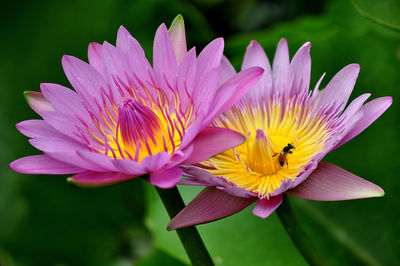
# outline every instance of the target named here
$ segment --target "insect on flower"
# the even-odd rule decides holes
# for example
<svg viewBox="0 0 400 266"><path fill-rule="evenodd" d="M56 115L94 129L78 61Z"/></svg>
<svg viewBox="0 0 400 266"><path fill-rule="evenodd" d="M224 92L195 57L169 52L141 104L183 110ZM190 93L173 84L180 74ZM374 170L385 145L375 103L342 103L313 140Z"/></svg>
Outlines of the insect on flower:
<svg viewBox="0 0 400 266"><path fill-rule="evenodd" d="M279 154L278 159L280 166L282 166L286 163L287 167L288 166L288 162L287 157L288 154L292 154L293 153L292 149L296 149L295 148L294 144L290 143L288 143L282 150L280 153L277 153L272 156L273 157L277 156Z"/></svg>
<svg viewBox="0 0 400 266"><path fill-rule="evenodd" d="M74 174L68 181L81 186L103 186L115 184L140 176L148 175L152 184L164 188L175 186L183 173L180 164L198 162L206 159L212 155L233 147L243 142L244 136L230 129L209 127L210 122L218 115L229 108L255 84L264 72L261 67L253 67L228 78L221 77L221 61L223 57L224 42L222 38L214 39L197 57L195 47L187 51L183 18L179 15L174 21L169 31L163 23L158 29L154 37L153 56L153 66L148 62L142 48L122 25L118 32L116 45L91 43L88 52L89 64L72 56L64 56L62 62L65 73L75 91L57 84L41 84L41 92L26 92L26 98L31 106L44 120L28 120L17 124L18 131L31 138L30 143L45 154L25 157L11 163L10 167L17 172L31 174Z"/></svg>
<svg viewBox="0 0 400 266"><path fill-rule="evenodd" d="M214 156L198 164L184 166L185 177L180 184L207 186L204 190L175 217L168 226L170 230L211 221L233 214L256 202L253 213L259 217L266 218L282 203L283 193L307 199L330 201L382 196L384 192L381 188L339 167L321 160L327 153L336 149L359 134L381 115L392 103L392 97L381 97L364 104L370 94L364 94L356 98L345 108L359 73L359 65L351 64L345 67L336 74L323 90L318 90L324 74L313 90L309 90L311 68L310 45L309 41L301 47L290 62L287 41L283 39L279 42L271 69L269 61L263 49L256 41L252 41L248 47L242 65L242 70L255 65L262 67L265 71L259 82L235 105L213 121L212 125L237 131L248 137L243 144ZM224 65L225 76L230 76L236 73L231 65Z"/></svg>

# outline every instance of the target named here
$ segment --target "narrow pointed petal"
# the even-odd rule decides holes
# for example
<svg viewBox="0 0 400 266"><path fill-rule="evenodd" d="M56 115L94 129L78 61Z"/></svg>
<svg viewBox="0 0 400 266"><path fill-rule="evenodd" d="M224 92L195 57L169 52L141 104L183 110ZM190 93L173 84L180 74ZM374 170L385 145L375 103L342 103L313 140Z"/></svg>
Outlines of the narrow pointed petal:
<svg viewBox="0 0 400 266"><path fill-rule="evenodd" d="M67 179L69 183L81 187L99 187L112 185L127 181L135 177L121 173L103 172L86 171L75 175Z"/></svg>
<svg viewBox="0 0 400 266"><path fill-rule="evenodd" d="M101 88L106 88L106 83L100 73L87 63L77 58L70 56L64 55L62 59L62 63L64 71L69 81L73 87L86 101L88 105L93 107L94 110L97 110L97 106L95 105L93 100L98 100L98 102L101 102L100 93Z"/></svg>
<svg viewBox="0 0 400 266"><path fill-rule="evenodd" d="M273 62L273 72L272 70L273 81L275 86L274 87L279 90L288 89L289 85L290 65L288 45L286 39L282 38L278 44L275 56Z"/></svg>
<svg viewBox="0 0 400 266"><path fill-rule="evenodd" d="M229 216L242 210L254 202L257 198L242 198L233 196L214 187L207 187L179 213L172 219L167 228L169 230L174 230L185 227L209 222Z"/></svg>
<svg viewBox="0 0 400 266"><path fill-rule="evenodd" d="M345 67L338 72L331 80L328 84L321 92L320 99L318 107L322 107L326 106L330 104L334 101L334 107L340 107L339 111L342 111L348 100L356 82L359 73L360 67L358 64L350 64Z"/></svg>
<svg viewBox="0 0 400 266"><path fill-rule="evenodd" d="M272 83L272 75L270 63L268 58L264 50L257 41L251 41L248 47L247 47L242 66L242 70L254 66L258 66L264 69L264 73L263 75L254 87L254 88L249 91L247 95L257 97L262 93L267 93L267 91L271 89Z"/></svg>
<svg viewBox="0 0 400 266"><path fill-rule="evenodd" d="M217 67L220 65L224 47L224 40L221 38L217 38L207 45L198 56L197 67L196 80L197 82L202 80L207 73L212 69Z"/></svg>
<svg viewBox="0 0 400 266"><path fill-rule="evenodd" d="M307 91L309 88L311 72L311 58L310 53L311 43L307 42L297 51L292 60L290 64L291 73L294 87L299 86L299 91Z"/></svg>
<svg viewBox="0 0 400 266"><path fill-rule="evenodd" d="M88 56L89 64L101 74L104 76L104 69L102 61L102 45L98 43L94 42L93 42L89 44L88 51Z"/></svg>
<svg viewBox="0 0 400 266"><path fill-rule="evenodd" d="M24 135L31 138L42 137L51 137L55 135L55 134L59 135L60 133L56 130L47 124L46 121L37 119L32 119L34 120L26 120L21 122L16 125L17 129Z"/></svg>
<svg viewBox="0 0 400 266"><path fill-rule="evenodd" d="M190 164L203 161L214 155L224 151L232 148L242 143L246 139L243 135L235 131L225 128L212 127L208 127L198 134L196 138L192 142L194 149L191 156L183 164Z"/></svg>
<svg viewBox="0 0 400 266"><path fill-rule="evenodd" d="M183 16L179 14L175 18L172 23L169 29L169 34L176 57L178 64L180 64L180 63L184 57L187 51L185 32L185 28Z"/></svg>
<svg viewBox="0 0 400 266"><path fill-rule="evenodd" d="M66 87L57 84L47 83L41 83L40 87L43 94L51 103L55 110L64 114L69 115L76 115L82 118L87 121L90 119L87 111L84 106L82 97L78 94L72 90Z"/></svg>
<svg viewBox="0 0 400 266"><path fill-rule="evenodd" d="M211 105L212 107L208 115L205 119L203 123L204 127L208 126L211 121L218 115L230 108L244 96L254 85L261 77L264 71L261 67L251 67L242 71L236 75L226 82L219 88Z"/></svg>
<svg viewBox="0 0 400 266"><path fill-rule="evenodd" d="M282 198L282 194L272 197L268 199L262 199L258 200L253 210L253 214L260 217L261 218L267 218L271 213L277 209L282 202L283 196Z"/></svg>
<svg viewBox="0 0 400 266"><path fill-rule="evenodd" d="M167 85L165 83L165 79L166 77L170 85L174 87L177 73L178 69L178 66L173 47L165 24L163 24L158 27L154 40L153 53L153 64L154 70L159 82L163 84L163 88L167 88Z"/></svg>
<svg viewBox="0 0 400 266"><path fill-rule="evenodd" d="M323 201L333 201L375 197L380 197L384 195L384 191L378 186L351 173L335 165L325 162L320 162L317 169L303 182L293 189L286 192L287 194L298 197L307 199Z"/></svg>
<svg viewBox="0 0 400 266"><path fill-rule="evenodd" d="M171 167L173 168L166 169L164 168L157 171L151 172L150 173L150 180L151 184L155 185L161 188L169 188L173 187L178 184L183 172L181 168L177 167Z"/></svg>
<svg viewBox="0 0 400 266"><path fill-rule="evenodd" d="M221 74L220 78L219 83L218 85L220 86L230 79L231 78L236 74L236 72L234 68L226 56L223 56L221 60Z"/></svg>
<svg viewBox="0 0 400 266"><path fill-rule="evenodd" d="M383 97L375 99L367 103L359 110L363 112L363 116L343 138L340 142L335 148L335 149L341 146L362 132L378 118L389 108L392 103L392 97L386 96L388 97Z"/></svg>
<svg viewBox="0 0 400 266"><path fill-rule="evenodd" d="M11 169L17 172L25 174L69 174L76 173L84 171L84 169L56 160L51 158L46 155L35 155L31 156L27 156L14 161L9 165Z"/></svg>
<svg viewBox="0 0 400 266"><path fill-rule="evenodd" d="M32 110L33 110L40 115L42 111L54 111L54 109L51 104L44 96L41 92L31 91L26 91L25 90L24 95L28 103Z"/></svg>

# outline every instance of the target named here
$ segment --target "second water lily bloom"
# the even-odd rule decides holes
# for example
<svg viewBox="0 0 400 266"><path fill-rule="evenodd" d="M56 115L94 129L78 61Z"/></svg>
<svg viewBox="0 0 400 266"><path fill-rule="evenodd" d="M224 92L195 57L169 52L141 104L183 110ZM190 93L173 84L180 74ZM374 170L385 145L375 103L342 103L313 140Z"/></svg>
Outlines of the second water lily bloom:
<svg viewBox="0 0 400 266"><path fill-rule="evenodd" d="M287 41L283 38L278 45L272 67L262 47L255 40L248 46L242 65L242 69L260 65L265 71L263 76L253 89L239 102L213 122L213 126L237 131L248 137L244 143L198 164L184 167L186 177L181 184L208 186L172 220L168 227L171 230L218 219L235 213L255 202L253 213L259 217L266 218L282 203L283 193L307 199L327 201L342 200L382 196L384 192L381 188L333 164L321 161L326 154L336 149L359 134L382 114L392 103L392 97L378 98L364 104L370 94L364 94L356 98L345 108L356 81L359 71L359 64L350 64L337 73L323 90L319 90L320 79L313 90L309 90L311 66L310 43L303 44L290 62ZM235 74L233 67L224 63L224 76L231 76Z"/></svg>
<svg viewBox="0 0 400 266"><path fill-rule="evenodd" d="M220 38L212 41L197 57L195 47L187 52L183 19L179 15L174 21L169 31L163 23L155 33L153 52L153 67L148 61L140 44L121 26L118 32L116 47L106 42L102 44L90 43L88 52L89 64L71 56L64 56L62 62L65 73L75 91L56 84L41 84L41 92L27 92L26 96L30 105L44 120L25 120L16 126L23 134L31 138L30 143L45 154L25 157L12 162L10 167L17 172L31 174L74 174L69 181L82 186L104 186L122 182L138 176L148 175L151 183L159 187L166 188L175 186L183 173L179 165L186 162L199 162L215 154L231 148L243 142L245 137L231 129L208 126L215 117L232 106L256 83L263 73L262 67L254 67L227 78L221 76L221 60L223 56L224 41Z"/></svg>

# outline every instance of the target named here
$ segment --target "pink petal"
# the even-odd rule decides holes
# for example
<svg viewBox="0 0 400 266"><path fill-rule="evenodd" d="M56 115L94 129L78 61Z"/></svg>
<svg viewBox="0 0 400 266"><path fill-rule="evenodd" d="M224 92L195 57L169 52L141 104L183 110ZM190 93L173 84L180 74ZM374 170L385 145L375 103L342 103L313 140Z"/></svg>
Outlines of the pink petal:
<svg viewBox="0 0 400 266"><path fill-rule="evenodd" d="M70 56L65 55L62 59L62 64L66 75L69 81L73 87L78 93L86 102L88 106L92 106L93 111L98 109L94 101L101 102L100 92L102 88L106 88L106 83L101 74L90 65L77 58Z"/></svg>
<svg viewBox="0 0 400 266"><path fill-rule="evenodd" d="M57 152L82 150L86 150L88 148L85 145L72 139L67 136L57 135L57 136L38 138L30 139L29 141L31 145L37 149L42 151L45 152Z"/></svg>
<svg viewBox="0 0 400 266"><path fill-rule="evenodd" d="M140 45L138 41L132 37L130 33L122 26L118 29L117 42L117 48L123 52L128 59L129 63L130 70L127 74L131 76L131 73L134 73L134 77L130 77L136 81L136 76L142 83L151 82L155 79L153 69L150 64L146 57L143 49ZM151 90L150 93L156 98L157 94ZM137 84L135 85L139 87L138 89L142 87Z"/></svg>
<svg viewBox="0 0 400 266"><path fill-rule="evenodd" d="M185 32L185 28L184 21L182 15L178 14L175 18L172 23L169 29L169 34L176 57L178 64L180 64L180 63L184 57L187 51Z"/></svg>
<svg viewBox="0 0 400 266"><path fill-rule="evenodd" d="M64 114L68 116L73 116L75 115L85 120L85 121L89 121L90 118L83 102L84 102L80 95L70 89L60 85L56 84L46 83L42 83L40 87L43 94L51 103L55 110Z"/></svg>
<svg viewBox="0 0 400 266"><path fill-rule="evenodd" d="M121 26L120 27L117 34L117 45L116 43L117 48L124 52L127 56L129 56L134 53L134 57L145 57L145 54L141 46L138 41L134 38L132 36L125 27Z"/></svg>
<svg viewBox="0 0 400 266"><path fill-rule="evenodd" d="M148 172L146 168L141 164L135 161L128 159L117 159L112 161L114 165L118 170L119 171L126 174L137 176L146 174Z"/></svg>
<svg viewBox="0 0 400 266"><path fill-rule="evenodd" d="M167 91L169 90L165 80L166 78L168 82L174 89L176 82L176 77L178 70L178 66L176 58L172 44L165 24L161 24L157 30L154 40L153 53L153 67L157 78L159 82L162 86L161 87Z"/></svg>
<svg viewBox="0 0 400 266"><path fill-rule="evenodd" d="M178 151L177 151L172 155L168 164L168 168L171 167L176 166L181 164L189 158L193 152L193 145L190 145L185 148L185 149Z"/></svg>
<svg viewBox="0 0 400 266"><path fill-rule="evenodd" d="M160 152L156 154L151 156L148 156L143 159L141 163L145 168L148 172L151 172L159 170L165 166L169 161L170 159L170 155L166 152Z"/></svg>
<svg viewBox="0 0 400 266"><path fill-rule="evenodd" d="M109 168L108 169L108 165L102 165L102 161L86 160L82 158L82 154L78 154L78 152L76 151L65 150L67 151L47 152L46 151L46 155L56 160L63 162L88 170L96 172L111 172L114 168L115 167Z"/></svg>
<svg viewBox="0 0 400 266"><path fill-rule="evenodd" d="M40 115L42 111L54 111L54 108L52 107L50 102L45 98L41 92L31 91L26 91L25 90L24 95L28 103L32 109L33 110Z"/></svg>
<svg viewBox="0 0 400 266"><path fill-rule="evenodd" d="M220 80L218 84L218 86L222 85L236 74L236 72L234 68L226 56L222 56L221 63L221 71Z"/></svg>
<svg viewBox="0 0 400 266"><path fill-rule="evenodd" d="M282 198L282 194L272 197L268 199L262 199L258 200L253 210L253 214L260 217L261 218L267 218L271 213L277 209L282 202L283 196Z"/></svg>
<svg viewBox="0 0 400 266"><path fill-rule="evenodd" d="M310 53L311 43L307 42L297 51L292 60L290 64L291 73L293 81L294 87L299 86L298 88L299 92L308 91L310 82L311 68L311 58Z"/></svg>
<svg viewBox="0 0 400 266"><path fill-rule="evenodd" d="M62 162L51 158L46 155L35 155L31 156L27 156L14 161L9 165L11 169L17 172L25 174L69 174L76 173L84 171L84 169Z"/></svg>
<svg viewBox="0 0 400 266"><path fill-rule="evenodd" d="M191 95L193 90L195 86L196 74L197 65L196 56L196 51L193 47L189 52L188 51L183 59L180 63L178 71L178 84L177 82L180 98L180 100L185 102L180 103L185 110L190 103L188 96Z"/></svg>
<svg viewBox="0 0 400 266"><path fill-rule="evenodd" d="M93 42L89 44L88 51L88 56L89 64L101 74L104 76L104 69L102 61L102 45L98 43L94 42Z"/></svg>
<svg viewBox="0 0 400 266"><path fill-rule="evenodd" d="M31 138L42 137L51 137L55 135L59 135L61 133L56 130L50 126L49 127L48 123L43 120L38 120L34 119L36 120L29 120L23 121L17 124L16 126L19 131L26 136Z"/></svg>
<svg viewBox="0 0 400 266"><path fill-rule="evenodd" d="M254 66L258 66L264 68L264 73L263 75L253 88L249 91L247 95L256 97L260 97L260 93L265 93L272 88L272 76L270 63L266 54L264 50L257 41L251 41L249 45L246 50L246 51L242 65L242 70Z"/></svg>
<svg viewBox="0 0 400 266"><path fill-rule="evenodd" d="M203 123L204 128L210 124L210 123L216 116L229 109L247 93L261 77L264 71L261 67L250 67L242 71L223 84L217 91L213 101L211 105L213 110L210 110L208 115L205 119Z"/></svg>
<svg viewBox="0 0 400 266"><path fill-rule="evenodd" d="M193 140L192 145L194 146L194 150L192 154L183 164L190 164L200 162L205 160L214 155L224 151L232 148L242 143L246 139L243 135L235 131L225 128L212 127L208 127L198 134L196 138Z"/></svg>
<svg viewBox="0 0 400 266"><path fill-rule="evenodd" d="M172 219L167 228L169 230L174 230L185 227L205 223L223 218L229 216L238 212L245 208L254 202L257 198L242 198L233 196L214 187L207 187L179 213Z"/></svg>
<svg viewBox="0 0 400 266"><path fill-rule="evenodd" d="M214 98L217 91L217 85L219 81L220 77L220 66L212 69L205 75L203 79L199 81L195 88L193 92L193 96L195 108L195 112L200 109L200 112L205 112L209 107Z"/></svg>
<svg viewBox="0 0 400 266"><path fill-rule="evenodd" d="M341 146L362 132L386 111L392 103L392 97L386 96L388 97L381 97L373 100L365 104L360 110L364 115L353 127L344 137L340 142L335 148L337 148Z"/></svg>
<svg viewBox="0 0 400 266"><path fill-rule="evenodd" d="M351 173L335 165L325 162L320 162L317 169L303 182L293 189L286 192L287 194L298 197L307 199L323 201L333 201L354 199L374 197L380 197L384 195L384 191L378 186Z"/></svg>
<svg viewBox="0 0 400 266"><path fill-rule="evenodd" d="M152 172L150 172L150 180L151 184L155 185L161 188L169 188L173 187L178 184L179 181L182 175L182 169L178 167L171 167L173 168L165 169L165 168Z"/></svg>
<svg viewBox="0 0 400 266"><path fill-rule="evenodd" d="M221 38L217 38L211 42L203 49L198 58L197 65L196 82L198 82L205 78L204 77L210 70L219 66L220 66L221 60L223 54L224 44L224 40Z"/></svg>
<svg viewBox="0 0 400 266"><path fill-rule="evenodd" d="M348 100L352 91L358 76L360 68L359 64L350 64L342 69L335 75L324 89L320 93L320 100L318 106L319 108L327 106L333 104L334 107L340 107L338 111L342 111Z"/></svg>
<svg viewBox="0 0 400 266"><path fill-rule="evenodd" d="M290 89L289 88L289 83L290 67L289 54L288 47L286 39L282 38L278 44L277 47L273 63L273 70L272 74L274 85L274 87L278 90Z"/></svg>
<svg viewBox="0 0 400 266"><path fill-rule="evenodd" d="M102 172L86 171L81 173L80 173L68 178L68 182L81 187L96 187L107 186L117 184L135 178L132 176L120 173L106 172Z"/></svg>

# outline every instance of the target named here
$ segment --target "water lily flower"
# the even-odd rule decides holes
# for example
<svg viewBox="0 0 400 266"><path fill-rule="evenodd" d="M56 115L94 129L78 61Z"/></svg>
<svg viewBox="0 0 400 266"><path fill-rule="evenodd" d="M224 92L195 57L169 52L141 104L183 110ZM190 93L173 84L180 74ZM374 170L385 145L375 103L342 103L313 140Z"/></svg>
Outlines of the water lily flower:
<svg viewBox="0 0 400 266"><path fill-rule="evenodd" d="M301 47L290 61L286 39L282 39L278 44L272 68L262 47L253 40L248 47L242 65L242 70L255 65L262 67L265 71L259 82L246 95L243 99L213 122L213 126L222 127L240 132L248 138L243 144L214 156L198 164L184 167L186 178L181 181L185 185L208 186L174 218L168 226L170 230L211 221L233 214L256 202L253 213L259 217L266 218L282 203L283 193L310 200L333 201L382 196L384 192L381 188L333 164L320 161L326 154L338 148L356 136L377 119L392 103L392 97L378 98L364 104L370 94L364 94L355 99L345 108L356 81L359 71L359 65L351 64L345 67L336 74L323 90L318 89L324 74L313 89L309 91L311 64L310 49L311 45L308 41ZM232 66L225 65L224 70L226 77L236 74Z"/></svg>
<svg viewBox="0 0 400 266"><path fill-rule="evenodd" d="M63 56L62 63L65 73L74 90L55 84L45 83L40 86L41 92L26 92L26 97L29 104L44 120L28 120L17 124L18 131L31 138L29 143L45 154L24 157L11 163L10 167L17 172L29 174L74 174L68 181L81 186L102 186L115 184L140 176L148 176L151 184L164 188L173 187L179 180L183 170L177 166L186 162L202 161L212 155L233 147L244 141L245 136L226 128L208 127L210 122L218 115L229 108L256 83L264 71L259 67L250 68L236 75L225 77L221 76L221 61L223 57L224 42L222 38L214 39L197 57L195 48L187 51L184 25L182 17L178 16L174 21L169 31L163 23L158 29L154 37L153 56L153 67L148 61L140 44L121 26L118 31L116 47L105 41L103 44L91 43L88 49L89 64L72 56Z"/></svg>

